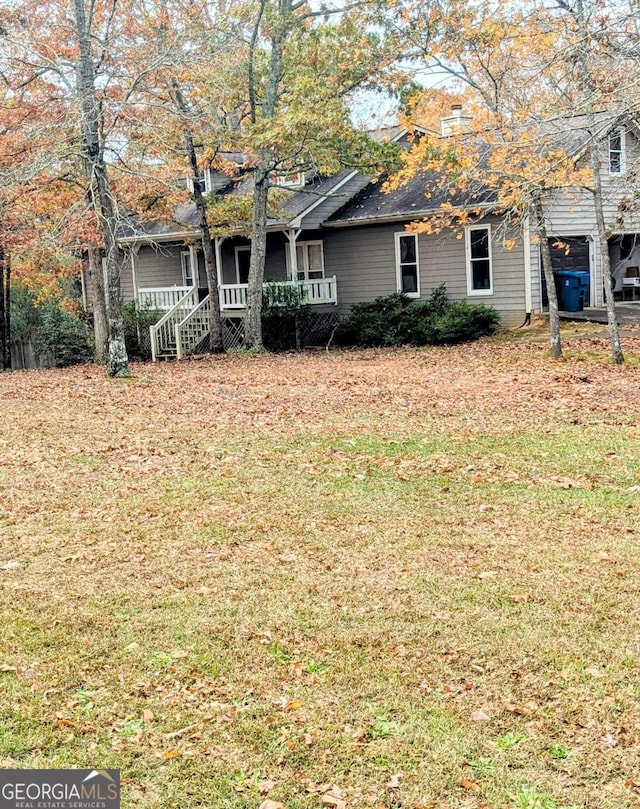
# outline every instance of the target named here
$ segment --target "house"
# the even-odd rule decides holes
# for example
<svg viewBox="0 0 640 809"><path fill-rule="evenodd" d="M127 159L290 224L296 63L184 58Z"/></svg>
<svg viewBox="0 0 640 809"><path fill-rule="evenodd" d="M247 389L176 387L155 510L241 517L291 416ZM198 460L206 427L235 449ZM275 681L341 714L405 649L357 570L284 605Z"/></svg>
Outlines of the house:
<svg viewBox="0 0 640 809"><path fill-rule="evenodd" d="M434 214L449 197L434 175L421 175L392 193L385 193L377 180L347 169L331 177L284 175L278 182L290 192L269 225L265 279L298 287L317 313L332 318L346 314L353 304L400 291L415 299L425 298L443 282L450 297L490 305L499 311L504 327L517 327L528 314L544 311L547 303L538 245L525 223L508 227L494 211L494 194L480 187L473 192L473 208L484 212L462 230L420 235L406 231L407 224ZM208 318L206 281L193 204L176 211L174 224L153 224L122 231L119 241L127 256L121 277L123 297L166 313L152 331L153 357L185 355L206 337ZM609 250L620 297L636 292L634 269L640 266L640 223L634 209L635 162L640 153L639 132L632 122L602 117L603 156L610 227ZM551 193L545 206L554 267L587 269L591 279L588 306L603 305L603 285L592 197L585 191L574 189ZM239 235L215 239L221 310L228 322L239 323L245 309L250 250L249 240ZM560 147L582 160L587 141L586 120L579 117L548 122ZM237 194L250 191L249 180L234 181L207 171L199 180L206 193ZM443 138L456 131L465 121L458 108L442 121ZM405 128L394 127L377 135L407 146L411 137Z"/></svg>

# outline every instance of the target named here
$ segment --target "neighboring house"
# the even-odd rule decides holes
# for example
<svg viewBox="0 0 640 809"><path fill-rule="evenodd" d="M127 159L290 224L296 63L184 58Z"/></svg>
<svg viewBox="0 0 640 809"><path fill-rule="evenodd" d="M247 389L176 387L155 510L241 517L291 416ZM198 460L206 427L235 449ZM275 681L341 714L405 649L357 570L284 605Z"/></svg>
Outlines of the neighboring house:
<svg viewBox="0 0 640 809"><path fill-rule="evenodd" d="M407 233L408 223L433 215L450 196L439 187L437 175L422 175L393 193L384 193L380 182L347 169L332 177L283 176L279 182L292 193L280 207L281 215L269 222L265 279L298 286L317 312L346 314L353 304L400 291L417 299L426 298L443 282L450 297L495 306L505 327L518 327L529 313L545 311L546 291L541 277L539 248L526 226L508 230L500 217L492 213L493 194L477 188L472 207L485 209L486 214L465 229L432 235ZM207 297L205 274L193 204L177 210L174 224L137 227L122 233L119 241L127 256L121 279L124 300L134 300L167 313L154 335L154 356L187 354L205 336ZM627 221L621 223L618 204L630 191L632 170L640 150L636 125L617 121L602 130L609 219L613 226L609 249L621 296L637 290L627 279L640 264L640 227L629 200ZM553 193L546 209L555 267L588 269L591 278L589 306L603 304L602 280L592 199L583 191ZM241 319L245 306L251 242L240 235L215 239L222 315ZM582 160L586 140L584 118L550 122L560 147ZM200 180L207 193L238 194L250 192L250 180L235 181L209 170ZM396 126L377 135L402 144L409 144L409 132ZM441 123L445 138L465 120L457 109Z"/></svg>

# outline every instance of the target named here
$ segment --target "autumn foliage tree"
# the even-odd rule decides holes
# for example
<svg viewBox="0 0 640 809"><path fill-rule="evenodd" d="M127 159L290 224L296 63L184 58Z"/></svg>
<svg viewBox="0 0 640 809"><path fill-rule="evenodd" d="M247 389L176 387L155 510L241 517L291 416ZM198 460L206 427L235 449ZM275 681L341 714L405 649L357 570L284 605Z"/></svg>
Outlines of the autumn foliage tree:
<svg viewBox="0 0 640 809"><path fill-rule="evenodd" d="M141 56L140 43L144 38L146 11L144 3L119 5L106 0L75 0L70 4L48 0L17 8L9 2L1 6L6 68L3 76L12 93L20 93L22 103L33 109L38 103L46 116L56 109L59 114L56 132L45 130L32 137L32 152L37 153L47 183L39 182L33 198L41 197L53 183L68 190L52 201L48 220L67 223L66 239L74 238L76 252L101 250L105 268L108 321L108 375L125 376L129 374L121 311L120 271L124 259L117 240L118 227L126 211L137 209L145 195L153 195L149 180L143 187L130 178L145 176L144 167L132 165L127 156L127 116L146 79L156 66ZM102 304L98 295L96 305Z"/></svg>
<svg viewBox="0 0 640 809"><path fill-rule="evenodd" d="M611 281L608 240L612 224L605 221L602 175L602 146L610 128L628 105L631 88L636 86L635 73L628 66L634 29L624 3L605 9L598 2L564 0L553 7L534 2L519 4L468 3L451 0L431 8L430 15L420 15L417 7L402 5L403 14L413 14L408 43L415 58L421 57L432 73L444 77L465 95L465 110L472 115L465 123L466 133L460 133L448 145L429 137L408 157L403 176L412 176L425 166L438 167L443 177L458 192L480 184L493 192L494 211L527 224L537 233L548 292L552 354L561 354L558 310L548 241L545 205L559 191L578 202L586 193L591 195L597 223L600 256L613 360L622 361ZM566 147L571 116L582 115L587 119L587 158ZM452 223L473 212L471 204L465 212L443 210ZM609 118L602 112L611 109Z"/></svg>

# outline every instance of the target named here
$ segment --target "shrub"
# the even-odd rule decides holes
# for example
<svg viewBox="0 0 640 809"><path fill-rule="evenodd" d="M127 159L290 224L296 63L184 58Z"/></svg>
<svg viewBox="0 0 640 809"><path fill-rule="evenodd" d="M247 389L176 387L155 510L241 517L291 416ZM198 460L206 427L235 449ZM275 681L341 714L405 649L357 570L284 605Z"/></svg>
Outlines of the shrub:
<svg viewBox="0 0 640 809"><path fill-rule="evenodd" d="M402 293L396 293L386 297L380 297L371 302L358 303L353 306L349 315L340 325L336 333L336 341L344 345L357 345L367 347L374 347L399 345L404 342L402 324L405 310L410 305L410 299Z"/></svg>
<svg viewBox="0 0 640 809"><path fill-rule="evenodd" d="M394 346L402 345L451 344L473 340L495 332L499 325L499 315L492 307L470 304L464 301L451 302L447 299L445 286L441 285L433 291L429 301L412 302L406 295L397 293L371 302L356 304L338 330L336 340L344 345L357 345L367 347Z"/></svg>
<svg viewBox="0 0 640 809"><path fill-rule="evenodd" d="M122 312L125 342L127 353L130 358L147 360L151 358L150 326L156 323L163 315L162 311L145 306L141 306L135 301L130 301L122 306Z"/></svg>
<svg viewBox="0 0 640 809"><path fill-rule="evenodd" d="M64 367L85 362L92 361L92 353L89 343L89 337L87 327L78 317L62 308L58 300L53 299L44 303L40 310L39 324L35 331L35 340L36 350L40 353L51 355L55 367Z"/></svg>
<svg viewBox="0 0 640 809"><path fill-rule="evenodd" d="M261 314L264 346L269 350L280 351L295 349L300 347L299 333L300 329L308 318L310 313L310 305L306 302L302 293L297 286L286 286L273 283L266 283L263 289L263 305Z"/></svg>

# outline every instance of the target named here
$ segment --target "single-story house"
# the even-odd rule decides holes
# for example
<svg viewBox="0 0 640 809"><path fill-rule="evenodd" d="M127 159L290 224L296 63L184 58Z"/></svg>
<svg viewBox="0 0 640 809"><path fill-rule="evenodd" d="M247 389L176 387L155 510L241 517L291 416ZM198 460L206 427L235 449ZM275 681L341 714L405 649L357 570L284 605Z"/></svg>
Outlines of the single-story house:
<svg viewBox="0 0 640 809"><path fill-rule="evenodd" d="M493 193L477 188L472 206L485 212L464 228L433 234L414 234L405 229L411 222L433 215L448 197L435 176L421 175L397 190L386 194L379 180L347 169L333 176L285 175L275 181L290 192L277 217L269 221L265 279L298 287L317 311L345 315L353 304L400 291L420 300L444 282L450 297L494 306L506 328L522 325L526 315L545 311L547 302L538 244L525 223L509 228L492 209ZM140 304L165 311L165 328L155 329L154 357L188 353L205 336L207 300L206 280L193 203L179 209L172 224L148 224L123 230L119 241L127 256L120 276L124 300L137 300ZM640 298L640 218L635 211L635 164L640 154L639 131L633 122L602 115L602 150L609 230L609 250L618 296ZM583 269L590 273L587 307L603 304L603 284L593 200L587 191L576 189L549 194L545 209L555 269ZM246 237L216 237L215 246L222 315L241 319L245 306L251 243ZM585 117L549 121L560 147L582 161L588 137ZM248 178L237 181L207 169L199 180L204 193L239 194L250 190ZM376 135L409 147L411 135L404 127L391 127ZM458 108L442 121L442 137L448 137L465 123ZM184 324L177 348L173 337L176 325ZM200 328L192 328L199 316Z"/></svg>

